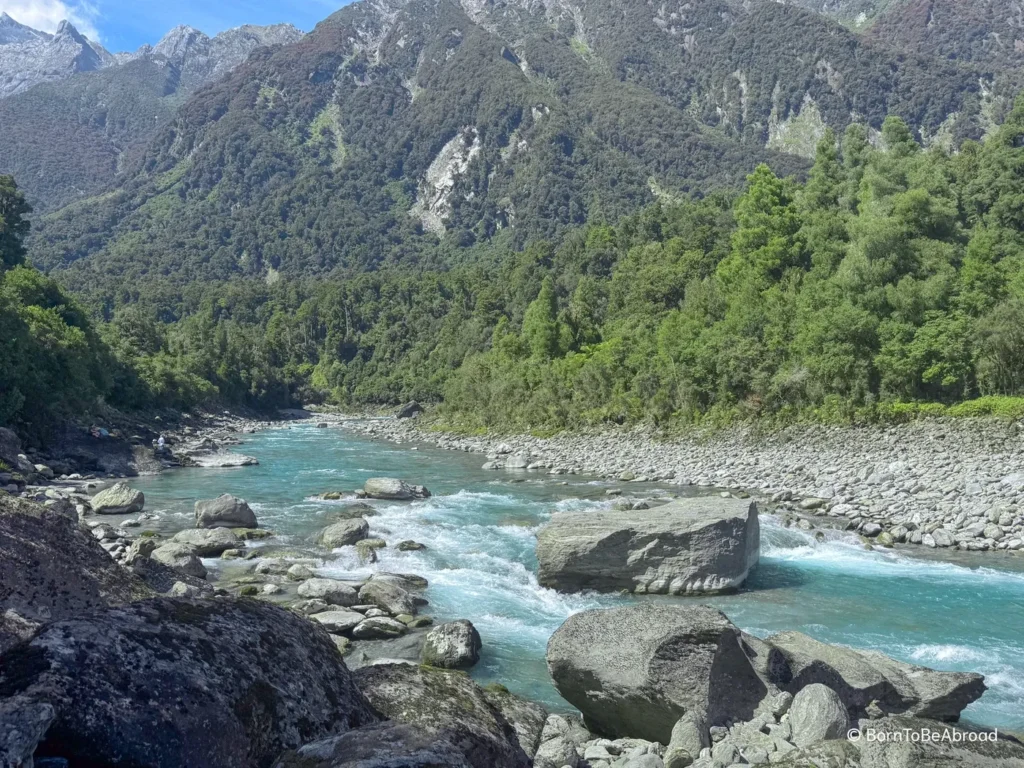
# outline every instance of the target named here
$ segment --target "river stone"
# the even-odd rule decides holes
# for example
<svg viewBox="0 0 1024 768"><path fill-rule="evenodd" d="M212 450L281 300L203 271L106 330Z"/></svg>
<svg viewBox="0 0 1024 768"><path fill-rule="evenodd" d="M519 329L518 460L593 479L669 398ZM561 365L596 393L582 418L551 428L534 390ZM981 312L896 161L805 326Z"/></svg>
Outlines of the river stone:
<svg viewBox="0 0 1024 768"><path fill-rule="evenodd" d="M331 525L322 531L318 538L320 544L328 549L332 549L355 544L369 536L369 525L365 519L360 518L342 520Z"/></svg>
<svg viewBox="0 0 1024 768"><path fill-rule="evenodd" d="M388 719L416 727L457 746L471 765L492 768L530 768L531 762L519 742L515 729L487 699L480 687L464 673L408 664L378 664L364 667L353 673L356 684L377 711Z"/></svg>
<svg viewBox="0 0 1024 768"><path fill-rule="evenodd" d="M371 517L378 514L376 509L371 505L361 502L356 502L342 506L336 510L335 514L340 519L347 519Z"/></svg>
<svg viewBox="0 0 1024 768"><path fill-rule="evenodd" d="M456 746L434 734L404 723L390 721L347 732L307 745L296 751L282 756L274 768L480 768L469 762Z"/></svg>
<svg viewBox="0 0 1024 768"><path fill-rule="evenodd" d="M749 501L708 497L683 499L633 515L625 515L612 511L565 512L556 514L538 534L539 581L544 586L566 592L589 590L668 594L708 594L729 591L740 586L759 557L759 526L757 505Z"/></svg>
<svg viewBox="0 0 1024 768"><path fill-rule="evenodd" d="M393 615L405 614L416 615L418 609L417 602L409 592L397 583L385 580L372 579L361 587L358 594L359 600L363 603L375 605Z"/></svg>
<svg viewBox="0 0 1024 768"><path fill-rule="evenodd" d="M347 607L355 605L358 601L358 593L354 588L343 582L337 580L325 578L312 578L303 582L297 589L297 596L308 599L321 599L330 604Z"/></svg>
<svg viewBox="0 0 1024 768"><path fill-rule="evenodd" d="M90 503L93 511L98 514L110 514L115 515L136 513L144 509L145 497L141 491L131 488L126 482L117 482L112 486L101 491L91 498Z"/></svg>
<svg viewBox="0 0 1024 768"><path fill-rule="evenodd" d="M699 757L702 750L710 746L708 728L706 723L698 713L692 712L683 715L673 727L670 739L664 755L665 768L686 768Z"/></svg>
<svg viewBox="0 0 1024 768"><path fill-rule="evenodd" d="M252 768L269 765L285 750L378 720L357 687L328 634L294 613L256 600L158 598L49 624L31 641L7 652L0 667L0 690L19 699L23 707L52 707L54 716L44 735L43 754L64 758L72 765L225 766ZM0 716L0 744L9 725Z"/></svg>
<svg viewBox="0 0 1024 768"><path fill-rule="evenodd" d="M328 631L333 633L342 634L350 631L365 620L365 616L358 612L346 610L330 610L312 614L311 618L316 622L320 624Z"/></svg>
<svg viewBox="0 0 1024 768"><path fill-rule="evenodd" d="M422 662L431 666L450 669L469 669L479 661L482 642L479 633L469 620L460 620L438 625L429 632L423 649Z"/></svg>
<svg viewBox="0 0 1024 768"><path fill-rule="evenodd" d="M878 652L858 650L826 644L798 632L784 632L768 637L767 642L785 655L792 677L783 687L794 695L809 684L821 683L835 690L852 718L866 717L868 705L874 702L886 714L904 714L954 722L966 706L981 697L986 688L983 676L973 673L937 671L894 660Z"/></svg>
<svg viewBox="0 0 1024 768"><path fill-rule="evenodd" d="M794 697L789 713L789 721L792 731L791 741L798 747L806 747L818 742L833 739L845 738L850 723L848 713L838 694L827 686L816 683L802 688Z"/></svg>
<svg viewBox="0 0 1024 768"><path fill-rule="evenodd" d="M29 636L40 623L62 619L151 596L153 592L139 579L115 563L92 534L60 513L27 501L0 494L0 651Z"/></svg>
<svg viewBox="0 0 1024 768"><path fill-rule="evenodd" d="M204 468L233 468L253 466L258 465L259 461L254 457L233 453L219 453L189 455L189 460L196 466Z"/></svg>
<svg viewBox="0 0 1024 768"><path fill-rule="evenodd" d="M233 532L226 528L214 528L212 529L186 529L179 532L172 537L173 542L189 546L198 557L215 557L230 549L238 548L241 543L239 537Z"/></svg>
<svg viewBox="0 0 1024 768"><path fill-rule="evenodd" d="M363 491L366 496L373 499L394 500L400 501L426 498L430 496L429 491L422 486L412 486L397 478L370 478L364 484Z"/></svg>
<svg viewBox="0 0 1024 768"><path fill-rule="evenodd" d="M184 544L169 542L157 548L151 553L150 558L155 561L179 570L188 575L202 579L206 577L207 570L190 546Z"/></svg>
<svg viewBox="0 0 1024 768"><path fill-rule="evenodd" d="M547 647L548 669L560 694L583 713L589 729L609 738L632 737L669 744L673 728L685 712L696 713L710 726L749 720L770 689L762 676L774 675L777 654L736 628L721 612L704 605L675 606L646 603L622 608L585 611L572 616L552 635Z"/></svg>
<svg viewBox="0 0 1024 768"><path fill-rule="evenodd" d="M405 634L408 630L406 625L388 617L373 617L367 618L351 630L353 638L358 640L365 639L371 640L395 638Z"/></svg>
<svg viewBox="0 0 1024 768"><path fill-rule="evenodd" d="M246 502L229 494L223 494L215 499L196 501L195 506L196 528L254 528L258 527L256 516Z"/></svg>

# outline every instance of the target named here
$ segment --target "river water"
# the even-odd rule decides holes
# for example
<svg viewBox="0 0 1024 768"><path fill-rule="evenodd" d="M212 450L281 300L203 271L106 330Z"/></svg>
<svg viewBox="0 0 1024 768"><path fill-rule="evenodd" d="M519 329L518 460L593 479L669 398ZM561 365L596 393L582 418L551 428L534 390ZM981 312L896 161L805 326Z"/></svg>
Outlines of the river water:
<svg viewBox="0 0 1024 768"><path fill-rule="evenodd" d="M482 682L500 681L513 691L563 709L567 708L550 683L543 658L548 637L571 613L588 608L618 605L638 598L590 595L562 595L537 586L534 535L553 511L595 509L612 502L604 491L622 485L585 478L481 471L483 456L367 440L341 429L317 429L305 424L248 435L241 450L260 459L260 466L237 469L183 469L133 481L147 496L147 510L162 513L154 527L170 530L191 526L194 501L228 492L248 500L263 527L276 531L289 546L310 546L315 533L333 521L337 502L318 501L313 496L332 490L351 491L373 476L394 476L429 487L433 498L413 503L373 502L380 514L370 518L371 532L393 544L408 538L428 545L423 552L398 552L393 546L380 551L378 564L366 567L343 549L319 569L324 576L368 575L371 569L421 574L429 579L427 613L439 619L469 618L483 637L483 657L473 674ZM876 650L927 667L984 673L989 691L964 714L973 723L1024 731L1024 558L978 554L952 563L918 551L867 551L852 537L832 531L822 543L805 533L784 529L769 516L762 516L762 560L740 594L700 599L721 608L740 628L761 636L786 629L801 631L823 641ZM679 487L627 485L629 494L680 493Z"/></svg>

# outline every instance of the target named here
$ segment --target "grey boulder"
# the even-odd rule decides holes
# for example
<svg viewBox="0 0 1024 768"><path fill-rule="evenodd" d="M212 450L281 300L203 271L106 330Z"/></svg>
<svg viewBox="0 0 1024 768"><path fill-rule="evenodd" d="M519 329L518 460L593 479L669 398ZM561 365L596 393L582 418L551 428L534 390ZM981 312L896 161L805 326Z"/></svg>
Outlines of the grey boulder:
<svg viewBox="0 0 1024 768"><path fill-rule="evenodd" d="M0 668L0 689L8 695L7 709L37 715L34 737L45 741L48 755L66 759L72 765L142 765L164 768L188 765L211 765L242 768L268 767L283 751L378 721L327 634L295 613L253 600L201 600L158 598L47 625L34 639L5 653ZM17 726L0 716L0 744L4 744ZM44 727L37 717L49 713L50 721Z"/></svg>
<svg viewBox="0 0 1024 768"><path fill-rule="evenodd" d="M339 634L344 634L349 632L365 620L365 616L359 612L346 610L331 610L314 613L310 618L321 625L329 632Z"/></svg>
<svg viewBox="0 0 1024 768"><path fill-rule="evenodd" d="M835 690L852 717L863 717L869 704L874 701L881 710L888 714L904 714L944 721L956 721L966 706L981 697L986 689L983 676L973 673L937 671L897 661L877 652L859 650L823 643L799 632L785 632L768 637L767 642L784 654L792 678L782 687L794 694L814 683L821 683Z"/></svg>
<svg viewBox="0 0 1024 768"><path fill-rule="evenodd" d="M232 531L226 528L214 528L210 529L186 529L179 532L172 537L173 542L190 547L195 554L200 557L213 557L221 555L226 550L238 548L244 546L238 536Z"/></svg>
<svg viewBox="0 0 1024 768"><path fill-rule="evenodd" d="M669 744L676 722L686 713L697 713L709 726L749 720L769 690L770 677L777 675L778 656L761 642L737 629L721 612L704 605L682 607L647 603L623 608L585 611L571 616L550 638L547 649L548 669L560 694L583 713L587 727L608 738L633 737Z"/></svg>
<svg viewBox="0 0 1024 768"><path fill-rule="evenodd" d="M481 688L464 673L408 664L378 664L364 667L353 673L357 685L376 710L386 718L415 727L432 736L457 746L470 765L492 768L530 768L531 762L520 744L515 729L494 706L489 703Z"/></svg>
<svg viewBox="0 0 1024 768"><path fill-rule="evenodd" d="M70 618L77 615L151 596L153 592L138 578L115 563L92 534L59 512L16 498L0 495L0 652L30 635L40 623Z"/></svg>
<svg viewBox="0 0 1024 768"><path fill-rule="evenodd" d="M145 496L141 491L131 488L126 482L118 482L111 486L99 492L91 498L90 503L93 511L98 514L132 514L142 510L145 503Z"/></svg>
<svg viewBox="0 0 1024 768"><path fill-rule="evenodd" d="M329 549L333 549L354 544L368 537L369 533L369 525L365 519L360 517L355 519L342 520L327 527L320 533L318 540L321 545Z"/></svg>
<svg viewBox="0 0 1024 768"><path fill-rule="evenodd" d="M487 700L513 727L516 732L520 745L529 758L533 759L540 744L541 738L548 714L545 708L539 704L511 693L502 685L487 685L483 690Z"/></svg>
<svg viewBox="0 0 1024 768"><path fill-rule="evenodd" d="M479 661L482 642L479 633L469 620L459 620L435 626L427 635L422 654L422 662L430 666L451 669L469 669Z"/></svg>
<svg viewBox="0 0 1024 768"><path fill-rule="evenodd" d="M376 578L373 578L361 587L358 594L360 601L365 604L373 604L393 615L407 614L416 615L418 608L418 602L410 592L394 581Z"/></svg>
<svg viewBox="0 0 1024 768"><path fill-rule="evenodd" d="M712 497L684 499L629 515L614 511L565 512L556 514L538 534L537 552L540 584L566 593L587 590L667 594L711 594L733 590L741 585L759 558L760 539L757 505L750 501Z"/></svg>
<svg viewBox="0 0 1024 768"><path fill-rule="evenodd" d="M213 500L202 500L195 503L196 528L258 528L255 514L246 502L228 494L224 494Z"/></svg>
<svg viewBox="0 0 1024 768"><path fill-rule="evenodd" d="M297 593L300 597L307 599L321 599L329 604L346 607L356 605L358 601L358 593L354 588L341 581L325 578L310 578L298 586Z"/></svg>
<svg viewBox="0 0 1024 768"><path fill-rule="evenodd" d="M830 688L822 684L816 683L803 688L794 696L789 713L789 721L792 731L791 741L798 747L806 747L821 741L845 738L850 724L848 713L838 694Z"/></svg>
<svg viewBox="0 0 1024 768"><path fill-rule="evenodd" d="M188 575L204 580L207 574L207 570L190 546L183 544L170 542L154 549L149 558L155 561L179 570Z"/></svg>
<svg viewBox="0 0 1024 768"><path fill-rule="evenodd" d="M427 498L431 495L425 487L410 485L399 479L393 478L371 478L364 483L363 492L367 498L402 501Z"/></svg>

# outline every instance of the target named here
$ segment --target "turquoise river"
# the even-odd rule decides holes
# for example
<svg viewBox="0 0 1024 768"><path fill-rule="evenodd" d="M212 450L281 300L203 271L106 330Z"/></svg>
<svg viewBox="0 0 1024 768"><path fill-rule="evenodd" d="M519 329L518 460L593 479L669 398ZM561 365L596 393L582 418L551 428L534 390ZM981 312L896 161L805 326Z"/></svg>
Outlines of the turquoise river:
<svg viewBox="0 0 1024 768"><path fill-rule="evenodd" d="M315 533L330 523L336 503L313 498L326 491L355 489L371 476L393 476L427 486L434 495L426 501L410 503L373 502L380 514L370 518L371 531L392 543L411 538L429 547L420 553L383 549L378 563L367 568L342 549L320 567L321 575L343 577L375 569L419 574L429 579L427 613L439 619L468 618L479 628L485 655L473 674L482 681L500 681L516 692L567 709L550 683L544 661L545 644L553 631L572 613L587 608L622 604L634 597L559 594L537 586L534 549L537 530L554 511L596 509L611 502L605 492L616 484L586 478L483 471L481 456L432 448L371 441L339 428L319 429L303 424L246 436L243 451L260 459L260 466L229 470L181 469L133 481L147 496L147 510L163 513L156 527L171 529L190 526L194 501L228 492L249 500L263 526L272 530L291 546L310 546ZM762 636L785 629L799 630L827 642L878 650L903 660L940 669L983 672L989 691L965 712L967 720L1024 732L1024 558L981 555L954 562L912 551L867 551L852 537L836 532L820 543L809 535L780 527L771 516L762 516L762 559L742 593L709 599L743 629ZM629 493L680 493L679 487L630 485Z"/></svg>

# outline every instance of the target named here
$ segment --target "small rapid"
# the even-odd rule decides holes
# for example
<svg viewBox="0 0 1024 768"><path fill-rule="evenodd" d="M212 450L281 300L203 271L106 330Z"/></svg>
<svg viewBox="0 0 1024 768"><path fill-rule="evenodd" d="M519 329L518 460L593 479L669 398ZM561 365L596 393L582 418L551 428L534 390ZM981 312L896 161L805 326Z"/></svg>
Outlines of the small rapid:
<svg viewBox="0 0 1024 768"><path fill-rule="evenodd" d="M617 606L639 598L610 595L563 595L538 586L534 551L537 531L554 511L598 509L613 503L605 490L623 486L581 478L484 472L480 456L374 442L345 432L301 426L251 435L244 450L262 461L259 467L231 470L181 470L133 481L147 495L147 508L163 513L159 525L172 530L191 526L193 501L229 492L249 500L264 527L275 531L286 544L308 547L315 533L331 522L339 503L317 499L322 492L352 490L372 476L395 476L430 487L433 497L413 503L374 502L377 514L369 518L371 533L390 542L372 567L360 563L352 552L340 550L318 568L323 575L338 577L365 576L374 570L416 573L429 579L427 612L439 619L471 618L483 637L485 655L473 674L483 682L501 682L514 691L561 709L568 708L551 685L543 655L550 634L571 614L588 608ZM903 660L940 669L975 671L985 674L989 691L964 714L976 723L1024 731L1024 558L975 554L954 563L903 550L867 550L854 536L828 530L821 542L811 533L784 528L771 516L762 517L762 559L742 592L703 600L723 610L739 627L761 636L784 630L799 630L827 642L877 650ZM631 484L624 489L647 497L690 491L676 487ZM393 546L404 539L425 544L424 550L403 552Z"/></svg>

